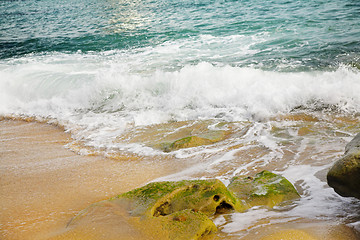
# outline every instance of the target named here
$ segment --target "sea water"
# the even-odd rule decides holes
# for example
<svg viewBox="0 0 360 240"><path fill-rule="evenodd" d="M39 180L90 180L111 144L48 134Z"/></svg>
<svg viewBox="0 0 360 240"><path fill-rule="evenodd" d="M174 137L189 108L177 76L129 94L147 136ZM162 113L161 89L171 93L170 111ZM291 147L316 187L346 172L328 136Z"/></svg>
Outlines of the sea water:
<svg viewBox="0 0 360 240"><path fill-rule="evenodd" d="M314 221L340 222L359 231L359 200L339 197L326 183L325 172L343 152L345 144L360 130L360 2L355 0L302 0L251 0L196 0L133 0L33 0L19 1L2 0L0 5L0 113L2 117L28 118L59 124L72 134L73 144L68 147L82 154L98 153L110 157L124 151L146 156L159 156L170 155L187 162L190 167L181 172L158 180L169 180L216 177L226 183L235 175L253 173L263 169L271 170L286 176L296 187L303 197L290 208L277 210L253 209L242 215L233 214L228 221L220 218L216 220L222 232L241 237L260 226L307 219ZM226 140L212 144L165 153L151 144L183 129L192 129L197 123L211 129L220 123L231 133Z"/></svg>

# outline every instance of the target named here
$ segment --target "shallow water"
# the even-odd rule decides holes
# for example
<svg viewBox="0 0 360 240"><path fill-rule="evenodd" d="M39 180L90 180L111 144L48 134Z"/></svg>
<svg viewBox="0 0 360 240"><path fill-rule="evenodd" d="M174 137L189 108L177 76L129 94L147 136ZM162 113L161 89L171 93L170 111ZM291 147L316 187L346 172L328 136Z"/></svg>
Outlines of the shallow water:
<svg viewBox="0 0 360 240"><path fill-rule="evenodd" d="M102 200L139 186L151 181L217 178L227 184L232 177L238 175L251 175L265 169L282 175L295 185L302 198L288 204L270 209L255 207L243 213L234 213L213 217L219 229L214 239L259 239L280 230L295 229L304 231L317 239L358 239L360 216L357 210L360 206L359 200L340 197L326 184L326 174L333 162L343 154L345 144L349 141L359 128L358 118L339 116L321 113L317 115L299 114L283 115L266 123L236 122L221 124L221 129L227 129L228 134L224 140L211 144L159 154L160 150L153 148L151 156L147 150L147 156L114 150L110 153L108 149L96 149L73 143L71 139L64 139L60 131L54 131L54 127L43 125L15 124L6 120L2 120L2 141L9 142L2 151L1 163L2 177L5 181L2 186L2 191L7 192L8 196L3 203L2 235L7 239L14 239L14 235L22 239L40 238L68 239L77 236L83 236L99 238L99 232L106 239L119 236L110 229L120 220L109 213L117 209L91 216L75 230L81 235L72 232L68 235L66 225L74 215L92 203ZM178 122L135 129L119 140L130 143L135 140L146 144L150 137L155 141L171 139L170 133L178 137L187 136L190 132L194 134L206 130L208 126L214 126L213 121L198 121L196 122ZM68 143L69 147L81 154L92 155L104 155L112 160L70 155L61 145ZM101 224L95 224L97 234L87 231L89 224L100 219ZM15 155L19 140L23 141L21 151ZM138 234L131 229L129 237ZM23 211L18 212L22 205L27 206ZM21 204L20 199L26 200L27 204ZM7 184L14 181L18 184ZM25 199L19 196L26 194Z"/></svg>
<svg viewBox="0 0 360 240"><path fill-rule="evenodd" d="M165 173L146 180L170 180L217 177L225 183L236 174L251 174L266 169L285 175L296 187L303 197L288 208L271 210L252 209L243 215L233 214L216 220L221 230L218 237L251 238L260 229L289 226L315 230L313 226L333 226L340 233L342 225L359 232L359 200L339 197L326 183L325 176L332 163L342 155L345 146L360 129L360 54L360 3L354 0L334 1L315 0L311 1L244 1L210 0L188 1L153 0L137 1L87 0L0 1L0 116L6 119L20 119L50 123L61 127L72 136L66 143L67 148L81 155L105 156L112 161L147 159L155 166L166 169ZM200 146L164 152L163 146L183 137L205 135L210 133L222 137ZM40 164L44 170L58 169L72 163L62 159ZM13 168L23 169L40 163L19 161ZM2 168L9 170L8 164Z"/></svg>

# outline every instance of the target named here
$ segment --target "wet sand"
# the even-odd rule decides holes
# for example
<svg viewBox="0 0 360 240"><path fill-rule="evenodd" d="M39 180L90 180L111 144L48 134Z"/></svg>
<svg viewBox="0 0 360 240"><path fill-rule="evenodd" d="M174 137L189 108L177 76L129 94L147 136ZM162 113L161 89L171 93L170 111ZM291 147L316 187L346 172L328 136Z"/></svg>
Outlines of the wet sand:
<svg viewBox="0 0 360 240"><path fill-rule="evenodd" d="M65 145L71 141L69 134L64 132L61 128L47 124L4 119L0 121L0 191L1 195L0 208L0 239L5 240L50 239L80 239L72 232L68 233L64 232L66 224L80 211L86 208L91 204L143 185L153 179L177 172L187 167L182 160L159 158L140 158L134 155L119 155L116 160L98 156L81 156L67 149ZM285 235L289 239L296 239L300 237L304 239L345 240L359 239L358 234L341 224L321 222L317 223L304 219L303 221L270 226L254 231L250 231L246 237L230 236L220 231L216 234L215 239L283 239ZM105 215L100 214L98 219L102 221L105 232L118 226L118 219L114 220L111 214ZM136 233L130 227L128 239L138 239ZM99 221L87 223L81 227L87 228L91 225L98 226ZM111 239L96 237L92 239ZM119 239L117 234L114 239Z"/></svg>
<svg viewBox="0 0 360 240"><path fill-rule="evenodd" d="M133 156L128 159L125 155L122 160L113 160L97 156L81 156L65 148L64 145L70 141L70 135L55 126L33 122L2 120L0 124L0 190L1 196L0 209L1 213L0 220L0 239L7 240L46 239L48 234L64 227L74 215L91 204L111 197L118 194L140 186L155 178L163 176L178 170L175 165L168 164L164 161L159 160L160 167L155 167L152 161L148 159L137 159Z"/></svg>

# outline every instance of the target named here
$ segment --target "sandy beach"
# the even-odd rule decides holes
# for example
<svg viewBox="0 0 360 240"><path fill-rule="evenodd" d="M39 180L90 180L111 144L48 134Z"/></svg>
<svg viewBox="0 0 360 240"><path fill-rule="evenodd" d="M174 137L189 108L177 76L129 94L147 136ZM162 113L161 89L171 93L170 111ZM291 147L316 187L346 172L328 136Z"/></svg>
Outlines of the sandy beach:
<svg viewBox="0 0 360 240"><path fill-rule="evenodd" d="M71 141L70 135L58 127L42 123L13 120L1 120L0 125L0 159L1 183L0 188L1 196L1 206L0 233L1 239L7 240L46 239L69 239L69 235L57 236L61 235L70 219L83 209L96 202L107 199L118 194L140 186L156 178L179 171L184 166L168 159L157 159L156 168L152 159L138 158L134 156L121 156L116 160L98 156L82 156L71 151L64 146ZM270 234L270 239L279 239L286 235L288 239L296 239L304 235L308 239L330 239L343 240L358 239L352 230L341 225L327 223L303 222L301 228L307 230L285 230L298 228L300 223L292 223L270 226L262 229L262 233L258 237ZM103 229L108 229L115 226L117 220L112 220L112 215L108 214L99 217L106 218ZM216 237L222 239L240 239L221 234ZM250 234L244 239L250 239L256 236ZM279 235L274 235L274 230L279 231ZM76 234L72 239L78 239ZM121 239L118 235L115 239Z"/></svg>
<svg viewBox="0 0 360 240"><path fill-rule="evenodd" d="M356 197L359 187L354 187L353 193L342 194L327 176L334 163L344 156L346 146L360 131L360 1L351 0L315 1L212 1L124 0L114 1L80 0L56 1L52 0L0 1L0 240L154 240L174 238L164 236L169 224L159 227L161 218L142 218L131 208L105 204L105 210L90 211L96 206L113 201L129 191L155 181L219 180L227 189L235 179L256 179L256 175L265 170L284 177L294 186L300 197L279 203L250 205L244 210L233 209L223 214L221 209L229 207L214 193L211 203L219 199L220 208L207 216L214 224L204 230L217 240L275 240L279 239L360 240L360 199ZM239 200L246 202L253 196L266 197L264 188L256 186L251 194ZM151 197L145 196L138 202L142 206L148 202ZM183 234L192 232L187 229L179 234L181 240L189 240ZM341 174L347 182L358 183L346 174ZM158 207L173 206L167 200ZM186 206L184 211L199 210L195 207ZM164 213L170 220L173 215ZM202 226L191 221L192 226Z"/></svg>
<svg viewBox="0 0 360 240"><path fill-rule="evenodd" d="M0 239L9 240L46 239L49 233L62 229L74 215L94 202L100 201L142 185L153 179L172 172L177 168L165 163L157 169L148 159L137 159L133 156L126 160L113 160L97 156L81 156L65 148L64 145L70 141L70 136L58 127L42 123L7 120L1 120L0 125L0 190L1 196L0 209L1 213L0 220Z"/></svg>

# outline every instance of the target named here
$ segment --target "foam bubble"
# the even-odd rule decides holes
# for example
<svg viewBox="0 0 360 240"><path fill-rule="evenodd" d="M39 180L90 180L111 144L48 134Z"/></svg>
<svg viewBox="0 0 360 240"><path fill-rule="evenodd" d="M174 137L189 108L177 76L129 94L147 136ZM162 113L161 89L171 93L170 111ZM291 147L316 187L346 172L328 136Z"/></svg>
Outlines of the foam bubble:
<svg viewBox="0 0 360 240"><path fill-rule="evenodd" d="M2 115L26 115L51 118L64 123L77 139L85 139L93 144L104 144L109 138L109 129L118 135L127 127L153 124L174 121L218 118L228 121L236 121L265 119L279 113L287 113L298 106L311 107L316 103L333 106L347 112L360 112L360 97L358 93L360 88L360 73L341 66L337 71L319 72L274 72L257 69L226 66L217 66L204 62L194 65L187 65L175 71L159 70L151 72L142 72L134 68L136 61L128 62L129 56L123 52L99 53L90 53L34 55L18 59L2 61L0 67L0 94L1 98L0 109ZM273 144L269 141L265 144Z"/></svg>

